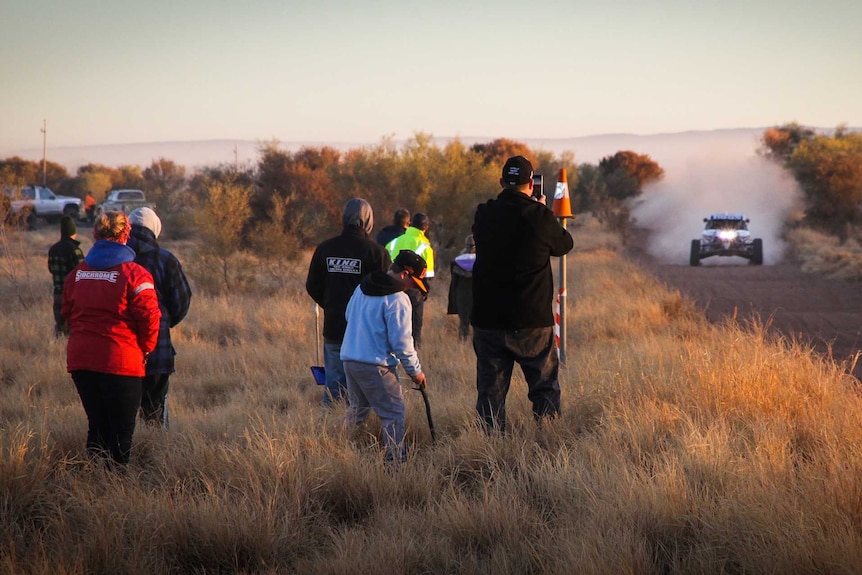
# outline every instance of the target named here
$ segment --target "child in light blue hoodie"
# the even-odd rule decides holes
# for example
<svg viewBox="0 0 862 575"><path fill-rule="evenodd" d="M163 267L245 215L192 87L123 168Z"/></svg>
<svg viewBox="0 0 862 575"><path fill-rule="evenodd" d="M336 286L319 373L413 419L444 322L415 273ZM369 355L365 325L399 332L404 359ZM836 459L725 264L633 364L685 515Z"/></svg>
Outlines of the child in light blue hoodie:
<svg viewBox="0 0 862 575"><path fill-rule="evenodd" d="M377 271L365 276L350 298L346 311L347 327L341 349L341 357L345 370L349 401L345 424L355 426L362 424L372 408L380 419L383 430L387 462L402 462L406 460L406 446L404 442L406 407L397 372L399 362L417 387L424 388L426 381L413 343L412 330L412 309L410 301L404 290L417 287L427 294L428 288L424 278L427 266L425 260L410 250L401 250L387 272Z"/></svg>

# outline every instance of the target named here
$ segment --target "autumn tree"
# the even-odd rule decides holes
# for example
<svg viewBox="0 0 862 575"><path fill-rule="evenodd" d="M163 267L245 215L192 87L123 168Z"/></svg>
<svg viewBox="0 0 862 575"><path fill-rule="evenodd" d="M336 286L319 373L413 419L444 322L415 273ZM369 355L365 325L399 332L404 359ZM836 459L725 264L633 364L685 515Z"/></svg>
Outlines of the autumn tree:
<svg viewBox="0 0 862 575"><path fill-rule="evenodd" d="M14 177L18 185L43 185L43 163L24 159L16 156L0 160L0 170L5 170L9 177ZM44 170L46 186L55 191L59 190L64 180L68 179L68 173L65 167L54 162L46 161Z"/></svg>
<svg viewBox="0 0 862 575"><path fill-rule="evenodd" d="M162 213L177 211L183 207L182 193L186 190L187 183L186 176L186 168L170 160L161 157L151 162L150 166L144 169L141 175L143 184L148 200L156 204L156 209Z"/></svg>
<svg viewBox="0 0 862 575"><path fill-rule="evenodd" d="M332 179L334 187L338 189L342 197L361 197L372 204L374 211L375 227L379 229L389 223L395 210L402 207L413 209L413 194L399 183L400 153L391 138L384 138L380 144L372 147L353 149L345 153L341 164Z"/></svg>
<svg viewBox="0 0 862 575"><path fill-rule="evenodd" d="M792 122L778 127L773 127L764 131L760 141L761 145L758 151L763 156L783 163L788 161L798 146L803 142L813 139L816 134L812 129L802 126L796 122Z"/></svg>
<svg viewBox="0 0 862 575"><path fill-rule="evenodd" d="M636 153L632 151L617 151L614 155L603 158L599 163L598 168L607 186L609 196L617 200L623 200L637 196L641 194L645 185L652 182L659 181L664 175L664 170L648 155Z"/></svg>
<svg viewBox="0 0 862 575"><path fill-rule="evenodd" d="M251 203L255 220L271 219L270 211L275 197L281 198L286 206L285 221L281 223L285 230L297 238L301 245L311 246L340 229L341 210L346 199L333 186L332 177L340 162L340 152L330 147L315 148L307 147L293 153L281 150L275 141L264 144L260 149L261 156L257 168L257 188Z"/></svg>
<svg viewBox="0 0 862 575"><path fill-rule="evenodd" d="M499 138L487 143L477 143L472 146L471 150L481 155L486 164L498 166L502 168L508 158L517 155L521 155L528 159L535 168L538 163L535 153L524 143L504 138Z"/></svg>
<svg viewBox="0 0 862 575"><path fill-rule="evenodd" d="M235 174L227 173L217 177L203 177L198 180L198 196L194 212L194 218L199 239L195 264L198 274L209 289L231 291L245 287L246 281L252 275L243 273L245 260L240 255L244 231L249 222L251 214L250 202L252 191L252 186L239 180ZM218 278L217 282L205 280L214 276Z"/></svg>
<svg viewBox="0 0 862 575"><path fill-rule="evenodd" d="M862 222L862 133L842 134L837 137L815 136L799 143L786 162L802 189L806 203L806 218L811 222L841 236L845 234L845 226L859 226Z"/></svg>
<svg viewBox="0 0 862 575"><path fill-rule="evenodd" d="M432 144L431 138L425 134L418 134L405 146L400 174L401 185L413 194L412 212L422 211L429 215L431 222L429 237L442 251L463 247L465 235L470 233L476 206L499 193L499 174L502 166L487 164L481 154L466 147L457 138L442 149Z"/></svg>
<svg viewBox="0 0 862 575"><path fill-rule="evenodd" d="M97 201L102 201L110 190L126 188L140 188L141 180L139 166L125 166L121 168L114 168L100 164L90 163L78 168L76 177L65 183L62 188L64 193L84 198L87 192L91 192Z"/></svg>

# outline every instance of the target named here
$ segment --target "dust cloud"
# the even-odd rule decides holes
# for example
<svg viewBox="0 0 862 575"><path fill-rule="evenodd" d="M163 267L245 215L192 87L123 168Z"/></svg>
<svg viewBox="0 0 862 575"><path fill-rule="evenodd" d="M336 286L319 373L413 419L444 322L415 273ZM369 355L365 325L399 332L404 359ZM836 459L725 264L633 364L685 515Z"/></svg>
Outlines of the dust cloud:
<svg viewBox="0 0 862 575"><path fill-rule="evenodd" d="M665 177L661 182L646 187L632 211L636 226L648 230L646 251L660 262L666 264L688 265L692 239L700 239L703 228L703 219L713 213L741 213L750 219L749 229L753 238L762 238L764 247L764 264L775 264L782 259L784 244L780 237L784 222L798 217L802 206L802 195L794 179L779 166L752 153L748 155L726 155L719 157L709 155L668 158L653 157L665 170ZM702 260L701 265L744 265L748 263L743 257L715 257Z"/></svg>

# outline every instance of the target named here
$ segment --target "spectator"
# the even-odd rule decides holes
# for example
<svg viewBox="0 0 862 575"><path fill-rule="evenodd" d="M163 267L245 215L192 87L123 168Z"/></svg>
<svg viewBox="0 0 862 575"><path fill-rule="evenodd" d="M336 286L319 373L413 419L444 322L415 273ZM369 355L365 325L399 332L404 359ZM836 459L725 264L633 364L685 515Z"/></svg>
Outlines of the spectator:
<svg viewBox="0 0 862 575"><path fill-rule="evenodd" d="M466 237L464 250L452 262L450 268L451 275L448 298L447 314L457 314L459 319L459 339L466 340L470 334L470 320L473 304L473 295L472 272L475 260L475 246L472 234Z"/></svg>
<svg viewBox="0 0 862 575"><path fill-rule="evenodd" d="M68 325L62 314L62 295L64 282L67 276L84 258L77 236L76 224L73 218L69 216L63 216L60 221L60 231L61 239L49 248L48 257L48 269L52 275L53 287L53 311L55 323L54 336L68 335L69 331Z"/></svg>
<svg viewBox="0 0 862 575"><path fill-rule="evenodd" d="M384 248L368 237L373 227L373 212L368 202L360 198L353 198L344 205L341 234L322 242L315 250L309 268L306 284L307 293L324 311L324 323L323 328L324 350L325 387L322 401L324 406L347 398L346 382L340 351L346 327L345 312L349 299L364 276L374 271L385 271L392 261Z"/></svg>
<svg viewBox="0 0 862 575"><path fill-rule="evenodd" d="M426 262L410 250L399 252L388 271L376 271L366 276L354 292L347 306L347 326L340 352L347 378L349 406L345 421L348 426L362 425L372 408L381 420L386 450L385 461L396 464L406 461L406 446L404 442L406 407L397 372L399 361L415 385L424 388L426 381L411 336L411 322L410 301L402 292L407 288L428 289L424 280Z"/></svg>
<svg viewBox="0 0 862 575"><path fill-rule="evenodd" d="M96 201L91 191L87 191L84 201L84 206L87 219L90 224L94 224Z"/></svg>
<svg viewBox="0 0 862 575"><path fill-rule="evenodd" d="M430 242L425 233L429 229L430 221L427 215L423 213L415 213L409 226L404 234L389 242L386 247L392 259L402 250L408 250L412 251L424 259L427 263L426 282L435 276L434 254ZM424 304L427 298L427 291L411 288L406 291L412 305L412 330L415 347L419 348L421 344L422 329L424 321Z"/></svg>
<svg viewBox="0 0 862 575"><path fill-rule="evenodd" d="M169 414L167 404L170 376L175 370L175 360L176 352L171 339L171 329L181 322L188 313L192 294L190 286L179 261L170 251L160 247L157 241L162 228L161 220L150 207L134 209L129 215L131 226L131 234L128 244L136 253L135 261L149 271L153 277L161 314L158 340L155 350L149 356L146 367L146 374L143 379L140 416L146 424L165 429L169 427Z"/></svg>
<svg viewBox="0 0 862 575"><path fill-rule="evenodd" d="M128 218L123 212L111 211L98 215L94 228L95 242L84 260L66 278L63 290L62 314L71 327L67 349L67 369L71 374L88 418L87 450L91 457L105 457L109 466L124 466L129 462L136 417L141 397L141 380L144 375L147 357L157 343L160 313L152 275L144 268L134 262L135 252L125 245L132 229Z"/></svg>
<svg viewBox="0 0 862 575"><path fill-rule="evenodd" d="M391 241L404 233L408 226L410 219L409 211L403 208L398 208L394 213L393 224L384 227L376 236L375 241L384 247Z"/></svg>
<svg viewBox="0 0 862 575"><path fill-rule="evenodd" d="M497 197L477 207L473 228L476 250L476 258L473 273L473 343L477 361L477 411L487 430L506 430L505 404L515 361L520 365L529 389L528 394L535 419L556 417L560 411L559 361L553 333L554 319L552 307L554 288L550 257L560 257L573 248L573 238L543 203L532 199L533 171L530 162L522 156L513 156L506 161L500 182L503 189Z"/></svg>

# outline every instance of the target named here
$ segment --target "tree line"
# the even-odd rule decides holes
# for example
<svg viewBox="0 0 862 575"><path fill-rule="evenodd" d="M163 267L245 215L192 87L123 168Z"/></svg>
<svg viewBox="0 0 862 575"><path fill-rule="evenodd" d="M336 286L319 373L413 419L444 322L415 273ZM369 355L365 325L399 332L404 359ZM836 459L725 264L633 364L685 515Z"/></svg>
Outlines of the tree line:
<svg viewBox="0 0 862 575"><path fill-rule="evenodd" d="M254 235L275 231L286 245L282 255L312 246L340 229L341 208L350 197L365 197L374 207L377 228L386 224L397 207L428 213L432 220L432 234L442 250L458 248L469 231L475 206L499 193L500 169L508 156L523 154L545 178L546 192L551 198L560 169L566 169L574 211L592 210L609 222L628 216L623 207L625 199L638 195L645 184L664 175L662 169L650 157L625 150L603 159L596 165L576 165L573 152L556 155L504 138L467 147L457 139L442 147L435 145L430 135L419 133L398 148L391 139L384 139L377 145L342 152L330 147L306 147L294 152L283 150L277 141L262 142L257 163L240 167L228 164L207 167L187 175L185 167L162 157L146 167L122 166L115 168L93 163L79 167L73 176L61 165L47 161L46 182L55 193L83 198L90 191L99 202L111 188L143 188L162 214L182 219L180 229L199 219L182 214L186 210L205 211L214 194L234 212L246 214L239 231L244 244L255 245ZM0 186L42 183L42 163L14 157L0 160ZM229 198L224 198L224 184L234 187Z"/></svg>

